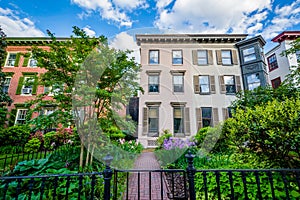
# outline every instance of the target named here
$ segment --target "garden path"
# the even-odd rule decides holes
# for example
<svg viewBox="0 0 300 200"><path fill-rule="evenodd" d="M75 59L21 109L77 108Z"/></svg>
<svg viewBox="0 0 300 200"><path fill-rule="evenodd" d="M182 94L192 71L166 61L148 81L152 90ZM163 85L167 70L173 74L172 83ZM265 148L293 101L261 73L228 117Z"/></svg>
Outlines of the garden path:
<svg viewBox="0 0 300 200"><path fill-rule="evenodd" d="M138 175L137 173L131 173L131 174L129 178L128 199L131 200L139 200L137 199L144 200L167 200L167 189L165 180L163 175L162 181L163 185L163 197L162 199L161 192L161 173L159 172L151 172L151 174L148 172L140 172L140 191L138 191ZM135 162L134 169L160 169L160 166L153 152L143 152L137 159ZM151 177L151 197L149 193L150 188L149 183ZM138 198L138 192L140 193L140 198ZM126 199L126 196L123 198Z"/></svg>

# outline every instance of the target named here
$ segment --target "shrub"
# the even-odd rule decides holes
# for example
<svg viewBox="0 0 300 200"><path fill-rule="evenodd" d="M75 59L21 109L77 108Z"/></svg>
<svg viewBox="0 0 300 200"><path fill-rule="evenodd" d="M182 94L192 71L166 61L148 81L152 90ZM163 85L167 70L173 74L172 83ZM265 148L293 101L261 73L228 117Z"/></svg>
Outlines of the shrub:
<svg viewBox="0 0 300 200"><path fill-rule="evenodd" d="M50 149L50 150L54 149L54 148L56 145L57 140L56 137L56 132L54 131L53 131L46 133L44 136L44 146L46 149Z"/></svg>
<svg viewBox="0 0 300 200"><path fill-rule="evenodd" d="M157 143L158 147L157 147L158 149L162 148L162 146L164 142L165 139L170 139L168 138L172 137L172 133L168 130L163 130L163 132L161 136L159 138L158 136Z"/></svg>
<svg viewBox="0 0 300 200"><path fill-rule="evenodd" d="M250 150L258 155L262 158L271 161L275 167L294 168L300 165L300 114L299 110L300 104L300 98L296 99L287 99L281 102L277 100L258 106L252 109L251 108L243 109L237 109L234 117L227 120L224 125L223 131L230 142L242 151Z"/></svg>
<svg viewBox="0 0 300 200"><path fill-rule="evenodd" d="M30 140L26 143L25 147L24 151L25 149L25 152L38 152L40 148L41 144L40 140L38 138L34 138Z"/></svg>
<svg viewBox="0 0 300 200"><path fill-rule="evenodd" d="M16 145L20 146L24 146L27 142L30 136L30 129L28 126L24 125L20 125L16 126L13 126L2 130L0 134L0 145L3 146L11 145L15 146Z"/></svg>

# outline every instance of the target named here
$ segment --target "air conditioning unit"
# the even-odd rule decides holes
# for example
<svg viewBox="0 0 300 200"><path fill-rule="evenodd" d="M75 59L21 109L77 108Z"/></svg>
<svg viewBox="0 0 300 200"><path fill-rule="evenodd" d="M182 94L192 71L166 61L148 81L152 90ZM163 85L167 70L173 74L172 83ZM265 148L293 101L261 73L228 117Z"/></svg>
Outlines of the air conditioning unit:
<svg viewBox="0 0 300 200"><path fill-rule="evenodd" d="M22 90L22 94L31 94L32 90L31 88L23 88Z"/></svg>

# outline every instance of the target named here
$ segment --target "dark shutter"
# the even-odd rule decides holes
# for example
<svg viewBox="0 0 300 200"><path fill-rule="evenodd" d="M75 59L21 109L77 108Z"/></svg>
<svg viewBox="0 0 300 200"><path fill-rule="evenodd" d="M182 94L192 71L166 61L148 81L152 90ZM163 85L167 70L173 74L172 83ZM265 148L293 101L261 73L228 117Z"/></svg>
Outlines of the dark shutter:
<svg viewBox="0 0 300 200"><path fill-rule="evenodd" d="M218 65L222 65L222 57L221 50L216 50L217 62Z"/></svg>
<svg viewBox="0 0 300 200"><path fill-rule="evenodd" d="M213 126L216 126L219 122L218 108L213 108Z"/></svg>
<svg viewBox="0 0 300 200"><path fill-rule="evenodd" d="M203 127L202 122L202 112L201 108L196 108L196 121L197 125L196 123L197 127L197 132Z"/></svg>
<svg viewBox="0 0 300 200"><path fill-rule="evenodd" d="M198 65L198 57L197 50L192 50L192 57L193 63L194 65Z"/></svg>
<svg viewBox="0 0 300 200"><path fill-rule="evenodd" d="M17 85L16 95L20 95L21 93L22 88L24 80L24 76L23 76L19 78L18 87Z"/></svg>
<svg viewBox="0 0 300 200"><path fill-rule="evenodd" d="M242 90L241 85L241 83L240 76L235 76L236 86L236 91L238 92Z"/></svg>
<svg viewBox="0 0 300 200"><path fill-rule="evenodd" d="M208 63L209 65L213 65L213 55L212 50L209 50L207 51L208 55Z"/></svg>
<svg viewBox="0 0 300 200"><path fill-rule="evenodd" d="M231 51L232 55L232 60L234 65L238 65L238 61L237 54L236 50L233 50Z"/></svg>
<svg viewBox="0 0 300 200"><path fill-rule="evenodd" d="M226 89L224 80L224 76L219 76L220 89L220 93L223 94L227 93L226 92Z"/></svg>
<svg viewBox="0 0 300 200"><path fill-rule="evenodd" d="M148 131L148 108L143 108L143 135L147 135Z"/></svg>
<svg viewBox="0 0 300 200"><path fill-rule="evenodd" d="M184 115L185 113L184 118L185 130L185 134L186 136L190 136L191 135L190 126L190 115L189 108L185 108L184 111L185 111Z"/></svg>
<svg viewBox="0 0 300 200"><path fill-rule="evenodd" d="M199 77L200 76L193 76L194 88L194 92L195 94L199 94L200 92Z"/></svg>
<svg viewBox="0 0 300 200"><path fill-rule="evenodd" d="M216 93L215 82L215 76L210 76L210 88L211 94L215 94Z"/></svg>
<svg viewBox="0 0 300 200"><path fill-rule="evenodd" d="M37 92L38 84L38 78L39 77L35 76L34 79L32 91L32 93L34 96Z"/></svg>
<svg viewBox="0 0 300 200"><path fill-rule="evenodd" d="M228 109L226 108L222 108L223 120L225 120L229 118L229 116Z"/></svg>
<svg viewBox="0 0 300 200"><path fill-rule="evenodd" d="M17 53L16 55L15 64L14 62L14 67L18 67L19 65L19 64L21 53Z"/></svg>

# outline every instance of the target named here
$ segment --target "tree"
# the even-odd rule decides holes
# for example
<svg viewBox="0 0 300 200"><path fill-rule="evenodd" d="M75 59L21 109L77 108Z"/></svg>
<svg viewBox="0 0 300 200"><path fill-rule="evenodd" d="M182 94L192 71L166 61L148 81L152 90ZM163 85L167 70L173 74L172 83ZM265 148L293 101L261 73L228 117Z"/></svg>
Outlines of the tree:
<svg viewBox="0 0 300 200"><path fill-rule="evenodd" d="M5 50L7 45L6 40L6 36L1 27L0 25L0 105L0 127L4 127L5 126L6 118L7 114L8 114L6 105L9 104L13 103L12 102L11 98L9 96L3 89L5 83L5 79L6 75L2 72L2 68L4 65L4 64L6 57L6 50Z"/></svg>
<svg viewBox="0 0 300 200"><path fill-rule="evenodd" d="M141 89L137 81L137 78L140 67L133 59L128 58L129 51L120 51L113 49L108 46L107 39L103 36L91 38L82 30L77 27L73 27L73 34L69 40L60 41L48 30L51 41L49 45L50 49L47 50L36 47L31 48L33 56L38 62L38 66L47 70L47 72L41 75L39 84L47 86L53 86L50 90L39 96L36 100L29 102L34 108L31 112L40 111L47 106L55 106L56 110L49 116L39 116L29 122L37 129L47 128L48 125L55 125L62 124L63 126L76 125L78 131L81 132L81 151L80 166L83 167L83 155L84 145L87 147L88 151L86 160L87 164L92 162L93 153L97 144L101 141L100 136L108 128L115 125L119 129L134 129L131 122L126 119L119 116L116 111L126 105L131 97L137 94L137 91ZM48 97L50 91L53 95L53 100Z"/></svg>

